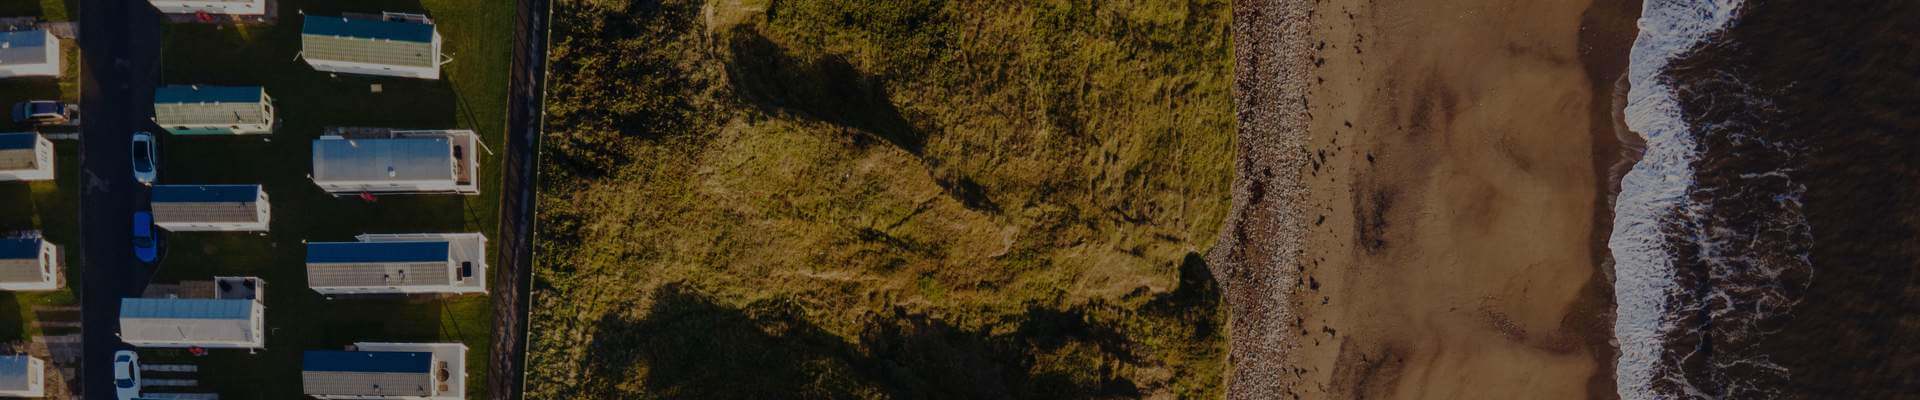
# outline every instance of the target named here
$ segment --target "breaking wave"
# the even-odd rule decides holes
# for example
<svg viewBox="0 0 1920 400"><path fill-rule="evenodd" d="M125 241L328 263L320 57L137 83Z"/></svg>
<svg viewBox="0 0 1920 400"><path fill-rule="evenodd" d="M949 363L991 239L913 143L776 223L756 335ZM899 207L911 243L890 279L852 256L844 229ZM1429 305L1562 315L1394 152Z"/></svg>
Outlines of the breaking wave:
<svg viewBox="0 0 1920 400"><path fill-rule="evenodd" d="M1676 302L1691 288L1682 288L1675 261L1683 250L1672 245L1672 240L1704 240L1698 237L1689 238L1688 221L1700 219L1687 197L1695 181L1692 164L1701 154L1680 103L1680 96L1665 75L1669 63L1675 62L1733 23L1743 0L1713 0L1704 3L1685 0L1645 0L1640 19L1640 35L1635 38L1628 67L1628 100L1625 124L1645 139L1645 154L1621 182L1609 245L1615 259L1615 337L1621 349L1615 370L1620 398L1670 398L1683 395L1665 384L1681 376L1679 365L1667 359L1668 335L1684 330Z"/></svg>

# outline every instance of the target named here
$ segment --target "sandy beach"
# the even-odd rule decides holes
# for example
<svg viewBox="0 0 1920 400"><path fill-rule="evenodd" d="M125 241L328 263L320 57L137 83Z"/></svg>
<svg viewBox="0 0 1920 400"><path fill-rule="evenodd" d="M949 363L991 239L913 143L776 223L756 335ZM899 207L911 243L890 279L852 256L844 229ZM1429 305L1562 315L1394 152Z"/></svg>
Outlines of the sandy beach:
<svg viewBox="0 0 1920 400"><path fill-rule="evenodd" d="M1213 254L1235 324L1230 389L1233 398L1573 398L1612 397L1611 289L1604 265L1611 173L1619 152L1612 92L1632 38L1637 2L1543 2L1498 0L1434 2L1333 0L1316 3L1282 1L1242 5L1259 10L1236 13L1266 20L1235 20L1240 59L1244 192L1222 240L1251 249ZM1305 44L1262 27L1245 27L1309 9ZM1245 82L1251 73L1254 79L1294 79L1300 84ZM1291 46L1308 46L1306 54L1278 54Z"/></svg>

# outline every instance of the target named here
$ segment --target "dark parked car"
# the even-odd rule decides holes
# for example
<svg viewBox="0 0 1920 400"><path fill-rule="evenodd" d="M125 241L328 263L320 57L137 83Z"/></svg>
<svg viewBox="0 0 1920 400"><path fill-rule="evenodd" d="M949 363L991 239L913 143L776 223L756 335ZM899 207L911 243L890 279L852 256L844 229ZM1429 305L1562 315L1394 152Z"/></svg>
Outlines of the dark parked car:
<svg viewBox="0 0 1920 400"><path fill-rule="evenodd" d="M12 121L16 124L33 126L46 125L64 125L77 123L79 116L79 110L77 106L49 100L37 100L17 103L12 108Z"/></svg>

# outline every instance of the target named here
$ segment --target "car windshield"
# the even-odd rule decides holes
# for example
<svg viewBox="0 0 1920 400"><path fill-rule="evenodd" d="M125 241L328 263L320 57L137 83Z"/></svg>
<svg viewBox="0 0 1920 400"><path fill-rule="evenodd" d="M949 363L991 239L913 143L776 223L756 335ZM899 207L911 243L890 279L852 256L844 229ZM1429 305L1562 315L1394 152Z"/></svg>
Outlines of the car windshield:
<svg viewBox="0 0 1920 400"><path fill-rule="evenodd" d="M148 144L143 142L136 142L133 149L134 167L138 172L149 172L152 168L149 156Z"/></svg>
<svg viewBox="0 0 1920 400"><path fill-rule="evenodd" d="M131 357L126 355L121 355L115 358L116 363L117 362L126 362L131 361Z"/></svg>
<svg viewBox="0 0 1920 400"><path fill-rule="evenodd" d="M58 112L58 104L50 102L43 102L41 103L33 103L31 106L32 113L37 114L52 114Z"/></svg>
<svg viewBox="0 0 1920 400"><path fill-rule="evenodd" d="M134 385L134 381L130 379L116 379L115 382L116 386L120 388L132 388Z"/></svg>

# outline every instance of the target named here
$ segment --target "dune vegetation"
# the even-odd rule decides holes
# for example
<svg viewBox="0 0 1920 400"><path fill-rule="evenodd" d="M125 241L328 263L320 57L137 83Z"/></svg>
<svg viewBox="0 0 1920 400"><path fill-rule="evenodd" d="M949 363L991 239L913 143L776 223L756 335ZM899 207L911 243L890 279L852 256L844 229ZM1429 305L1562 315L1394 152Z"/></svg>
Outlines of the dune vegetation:
<svg viewBox="0 0 1920 400"><path fill-rule="evenodd" d="M1204 259L1228 211L1235 139L1230 88L1229 4L1222 0L1151 1L825 0L790 1L562 0L555 3L546 129L542 147L528 395L534 398L1219 398L1226 367L1224 312Z"/></svg>

